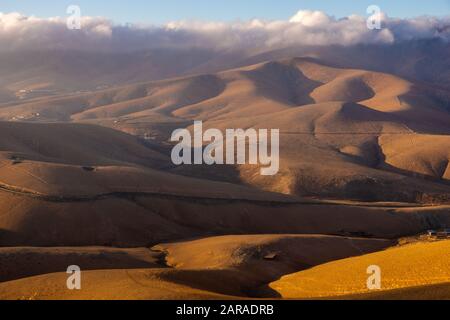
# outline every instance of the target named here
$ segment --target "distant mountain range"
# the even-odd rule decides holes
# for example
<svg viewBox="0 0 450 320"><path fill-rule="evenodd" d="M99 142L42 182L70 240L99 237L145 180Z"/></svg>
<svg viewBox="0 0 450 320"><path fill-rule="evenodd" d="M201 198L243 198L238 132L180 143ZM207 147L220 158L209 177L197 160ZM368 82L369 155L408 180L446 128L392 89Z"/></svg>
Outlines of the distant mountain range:
<svg viewBox="0 0 450 320"><path fill-rule="evenodd" d="M346 68L355 68L394 74L413 81L423 82L447 88L450 81L450 44L442 40L423 40L405 41L387 45L376 44L368 45L342 46L295 47L273 50L243 50L235 51L231 50L218 52L210 49L158 49L135 52L121 53L69 51L35 51L0 53L0 103L14 100L58 93L71 93L83 90L95 90L107 87L143 81L159 80L186 75L215 72L271 60L276 60L300 56L315 57L332 66ZM21 90L37 90L36 94L26 95L20 94ZM43 89L52 91L48 92L38 92Z"/></svg>

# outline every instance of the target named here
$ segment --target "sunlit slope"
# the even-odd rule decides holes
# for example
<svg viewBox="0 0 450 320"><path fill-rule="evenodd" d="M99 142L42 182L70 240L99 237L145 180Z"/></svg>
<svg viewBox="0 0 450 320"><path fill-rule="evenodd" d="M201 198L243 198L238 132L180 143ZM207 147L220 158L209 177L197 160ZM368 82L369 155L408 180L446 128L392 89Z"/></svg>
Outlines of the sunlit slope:
<svg viewBox="0 0 450 320"><path fill-rule="evenodd" d="M294 274L286 276L271 284L270 287L278 292L285 298L299 298L332 297L360 293L368 293L367 280L369 276L366 272L369 266L376 265L381 268L382 290L384 291L442 284L450 282L450 241L429 243L418 243L358 257L336 261ZM382 298L382 293L374 293Z"/></svg>
<svg viewBox="0 0 450 320"><path fill-rule="evenodd" d="M225 299L225 296L190 287L188 285L178 284L164 279L167 271L159 269L132 269L134 270L125 269L123 270L105 270L87 271L83 272L82 285L82 290L68 290L66 283L68 277L67 273L56 273L17 280L15 281L0 283L0 298L3 300L177 300L196 299L200 300L207 299Z"/></svg>
<svg viewBox="0 0 450 320"><path fill-rule="evenodd" d="M364 294L344 296L337 299L368 300L450 300L450 283L442 283L444 284L428 285L408 288L379 291Z"/></svg>
<svg viewBox="0 0 450 320"><path fill-rule="evenodd" d="M385 163L403 171L437 180L450 180L450 170L449 166L450 158L450 136L444 135L425 135L395 136L385 135L380 138L380 145L385 156Z"/></svg>

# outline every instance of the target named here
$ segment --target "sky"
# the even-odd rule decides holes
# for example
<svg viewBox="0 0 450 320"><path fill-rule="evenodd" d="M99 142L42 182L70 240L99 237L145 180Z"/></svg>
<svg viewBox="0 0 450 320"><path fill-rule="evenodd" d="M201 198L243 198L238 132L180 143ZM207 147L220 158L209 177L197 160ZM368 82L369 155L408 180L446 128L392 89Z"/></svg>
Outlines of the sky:
<svg viewBox="0 0 450 320"><path fill-rule="evenodd" d="M121 0L0 0L0 12L6 13L13 12L19 12L27 16L32 15L44 18L57 16L62 17L66 15L66 8L70 5L78 5L82 11L82 15L91 16L101 16L109 18L118 23L139 23L162 24L172 21L185 20L224 21L247 20L255 18L275 20L279 19L286 20L301 9L320 10L338 18L344 17L354 14L365 16L367 7L371 5L377 5L391 17L407 18L425 15L443 16L450 15L450 0L330 0L129 0L125 1Z"/></svg>

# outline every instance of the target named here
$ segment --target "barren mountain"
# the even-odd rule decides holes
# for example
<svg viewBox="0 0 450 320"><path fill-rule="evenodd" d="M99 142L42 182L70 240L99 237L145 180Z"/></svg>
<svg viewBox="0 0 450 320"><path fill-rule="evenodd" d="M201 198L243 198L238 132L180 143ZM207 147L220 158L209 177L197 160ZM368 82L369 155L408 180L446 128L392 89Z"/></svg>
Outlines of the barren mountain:
<svg viewBox="0 0 450 320"><path fill-rule="evenodd" d="M389 74L353 69L342 69L328 66L309 58L298 58L281 61L268 62L222 72L153 82L146 82L97 92L37 99L23 104L6 104L0 110L0 117L4 120L78 122L98 124L150 139L162 148L160 152L168 154L169 146L167 141L174 129L191 127L194 120L203 120L205 128L256 128L281 129L281 172L273 178L261 177L254 174L259 168L248 166L229 168L217 166L211 175L203 168L166 168L176 173L192 175L200 178L217 179L227 175L236 177L229 181L247 184L261 189L295 195L348 199L415 202L427 199L448 199L449 185L447 177L449 153L440 147L448 142L450 115L447 104L441 101L450 98L450 91L411 82Z"/></svg>
<svg viewBox="0 0 450 320"><path fill-rule="evenodd" d="M415 82L425 83L449 89L450 77L449 44L439 39L401 41L388 46L377 44L364 44L344 46L296 46L273 50L261 49L244 50L240 49L219 50L196 48L186 49L170 48L123 52L85 52L81 50L41 50L21 52L0 52L0 103L25 100L64 93L75 93L79 91L90 91L142 81L158 80L186 75L213 73L263 62L290 58L296 56L306 56L318 58L330 65L343 68L362 69L393 74Z"/></svg>

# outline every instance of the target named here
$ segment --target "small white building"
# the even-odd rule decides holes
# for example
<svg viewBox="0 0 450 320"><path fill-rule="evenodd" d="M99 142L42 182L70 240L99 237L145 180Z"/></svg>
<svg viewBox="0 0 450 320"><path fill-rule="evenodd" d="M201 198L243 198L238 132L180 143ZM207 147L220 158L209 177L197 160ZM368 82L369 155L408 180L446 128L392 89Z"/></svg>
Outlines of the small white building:
<svg viewBox="0 0 450 320"><path fill-rule="evenodd" d="M427 231L427 235L429 238L446 239L450 239L450 229L446 228L447 229L437 230L429 230Z"/></svg>

